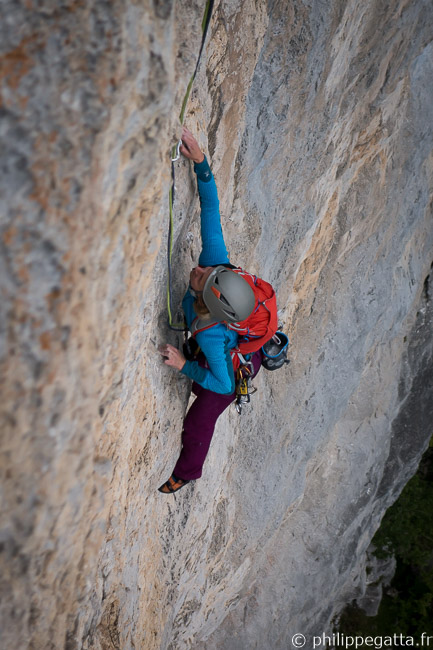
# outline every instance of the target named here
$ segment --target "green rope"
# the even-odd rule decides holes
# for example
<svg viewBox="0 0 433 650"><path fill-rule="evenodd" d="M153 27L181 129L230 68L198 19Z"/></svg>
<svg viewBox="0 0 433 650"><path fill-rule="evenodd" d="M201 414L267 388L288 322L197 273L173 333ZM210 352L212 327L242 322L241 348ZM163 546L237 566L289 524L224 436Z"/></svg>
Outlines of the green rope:
<svg viewBox="0 0 433 650"><path fill-rule="evenodd" d="M184 97L184 98L180 115L180 121L181 125L183 125L185 112L190 93L195 77L195 74L194 73L189 82L186 93Z"/></svg>
<svg viewBox="0 0 433 650"><path fill-rule="evenodd" d="M171 307L172 301L171 291L172 285L172 269L171 265L173 248L173 232L174 228L173 211L173 207L175 196L175 175L174 164L172 161L172 185L169 192L169 228L167 252L168 264L167 297L168 323L170 329L177 331L184 331L186 327L185 323L181 324L173 324ZM192 87L196 76L204 46L213 8L213 0L207 0L202 22L202 40L198 57L195 69L187 87L180 114L180 122L183 127L186 109ZM176 154L177 144L172 149L171 157L174 158Z"/></svg>
<svg viewBox="0 0 433 650"><path fill-rule="evenodd" d="M169 325L177 330L184 329L184 326L173 325L172 319L171 306L171 262L173 243L173 192L171 187L169 193L169 207L170 223L169 232L168 255L168 264L169 268L168 272L167 291L167 297L168 319Z"/></svg>

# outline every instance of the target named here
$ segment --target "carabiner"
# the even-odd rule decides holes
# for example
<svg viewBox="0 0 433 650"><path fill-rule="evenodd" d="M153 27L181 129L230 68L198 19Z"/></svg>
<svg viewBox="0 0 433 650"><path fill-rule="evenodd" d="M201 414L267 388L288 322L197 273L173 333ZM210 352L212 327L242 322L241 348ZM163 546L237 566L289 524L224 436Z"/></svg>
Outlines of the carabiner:
<svg viewBox="0 0 433 650"><path fill-rule="evenodd" d="M180 159L181 155L180 152L180 148L182 144L182 140L179 140L179 141L176 146L176 157L173 158L172 156L171 161L174 162Z"/></svg>

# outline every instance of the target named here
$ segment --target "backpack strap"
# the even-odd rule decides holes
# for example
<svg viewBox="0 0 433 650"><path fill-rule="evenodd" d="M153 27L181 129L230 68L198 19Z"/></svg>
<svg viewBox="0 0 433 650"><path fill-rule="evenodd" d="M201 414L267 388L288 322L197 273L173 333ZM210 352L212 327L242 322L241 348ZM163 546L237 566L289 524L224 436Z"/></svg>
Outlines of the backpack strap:
<svg viewBox="0 0 433 650"><path fill-rule="evenodd" d="M192 323L190 328L191 334L194 337L199 333L211 328L222 322L215 319L204 319L197 316Z"/></svg>

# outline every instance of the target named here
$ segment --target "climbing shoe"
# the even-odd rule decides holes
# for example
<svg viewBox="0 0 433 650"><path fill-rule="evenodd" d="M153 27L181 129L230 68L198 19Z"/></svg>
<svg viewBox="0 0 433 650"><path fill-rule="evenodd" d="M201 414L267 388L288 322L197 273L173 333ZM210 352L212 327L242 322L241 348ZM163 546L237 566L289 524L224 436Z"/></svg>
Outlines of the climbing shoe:
<svg viewBox="0 0 433 650"><path fill-rule="evenodd" d="M183 487L191 481L182 479L181 479L172 474L170 478L161 486L157 489L162 493L166 494L175 493Z"/></svg>

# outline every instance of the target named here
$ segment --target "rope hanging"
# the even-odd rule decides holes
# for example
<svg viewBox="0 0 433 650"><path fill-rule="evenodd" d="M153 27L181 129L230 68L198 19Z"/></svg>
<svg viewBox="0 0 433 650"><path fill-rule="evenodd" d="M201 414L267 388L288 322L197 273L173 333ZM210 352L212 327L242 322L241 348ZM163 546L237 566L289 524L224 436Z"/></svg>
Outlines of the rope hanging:
<svg viewBox="0 0 433 650"><path fill-rule="evenodd" d="M169 328L176 331L185 331L186 324L173 324L172 317L172 267L173 233L174 228L173 217L173 206L175 198L175 162L181 157L179 152L181 141L173 147L171 157L171 168L172 184L169 193L169 226L167 250L168 271L167 292L167 299L168 321ZM196 76L201 58L212 13L213 7L213 0L207 0L204 14L202 22L202 39L198 57L194 71L187 88L182 104L180 115L180 122L183 127L186 108L194 80Z"/></svg>

